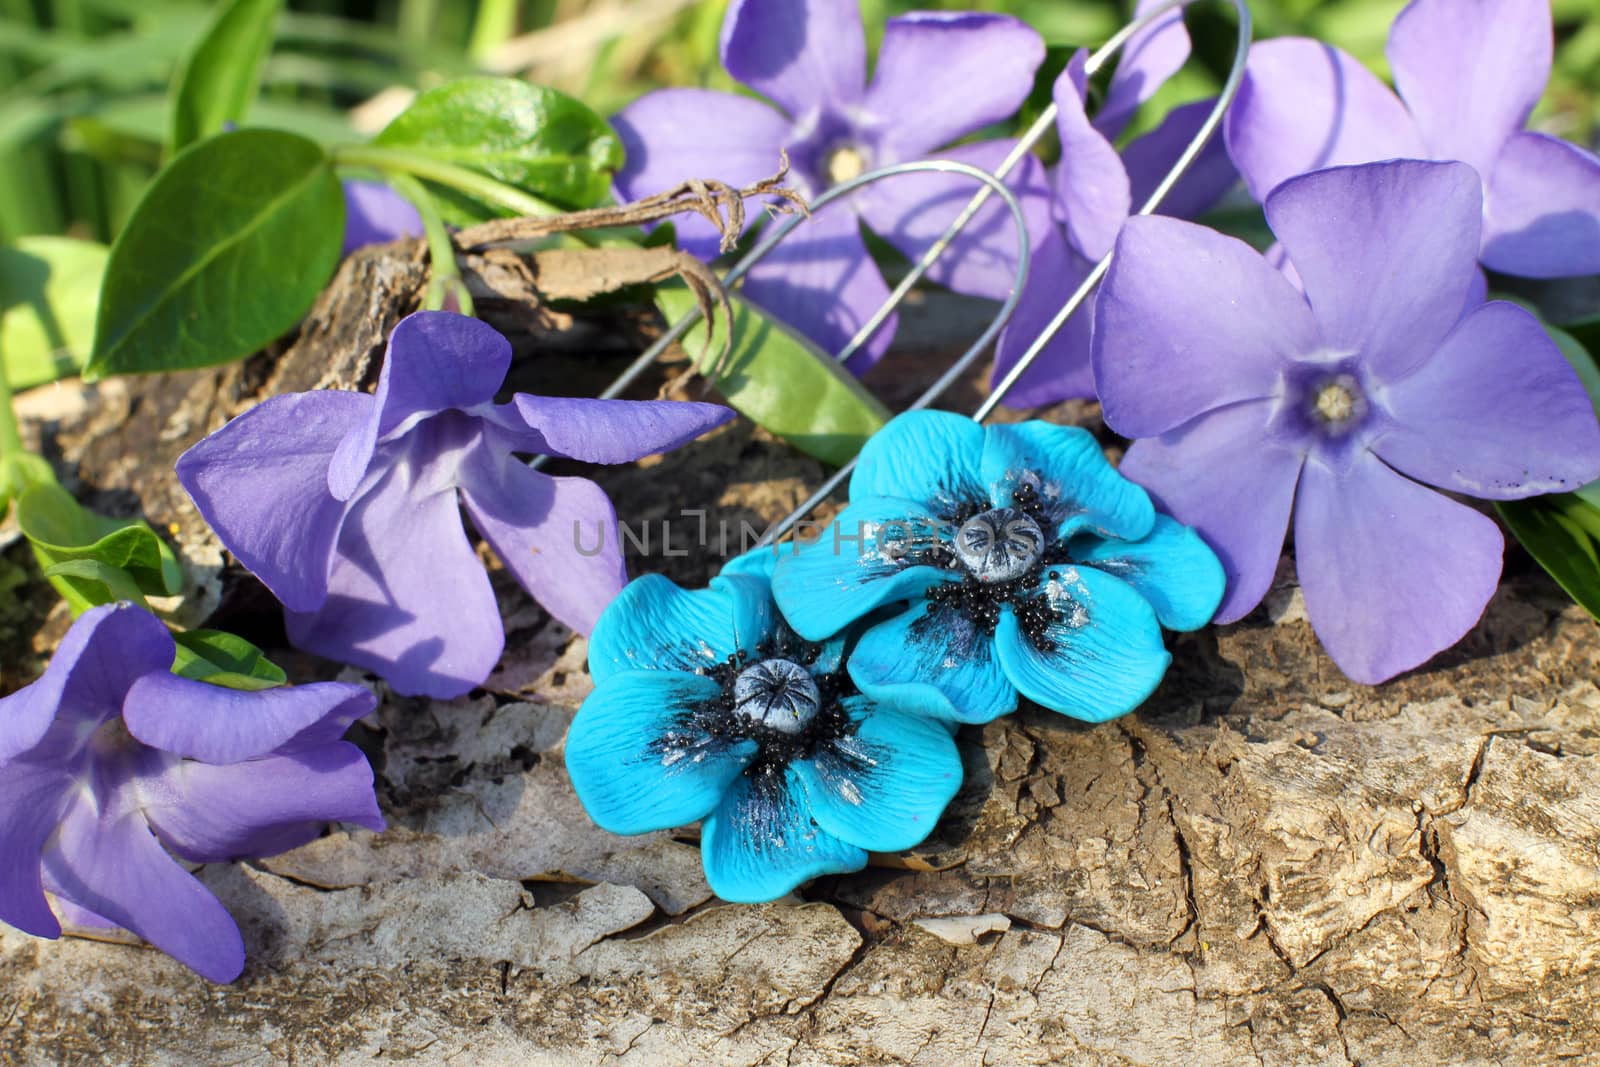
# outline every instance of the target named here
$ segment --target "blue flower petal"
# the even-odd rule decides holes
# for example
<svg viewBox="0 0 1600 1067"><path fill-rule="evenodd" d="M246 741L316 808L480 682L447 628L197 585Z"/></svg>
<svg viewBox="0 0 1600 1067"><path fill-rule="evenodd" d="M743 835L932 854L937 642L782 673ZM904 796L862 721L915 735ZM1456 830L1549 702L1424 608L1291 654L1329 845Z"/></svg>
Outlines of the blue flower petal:
<svg viewBox="0 0 1600 1067"><path fill-rule="evenodd" d="M781 557L789 551L787 547L781 544L774 544L755 548L729 560L720 570L720 575L744 575L764 579L770 583L777 563Z"/></svg>
<svg viewBox="0 0 1600 1067"><path fill-rule="evenodd" d="M572 724L564 747L567 770L580 800L596 824L615 834L636 834L691 823L712 811L756 752L755 742L714 738L695 725L695 707L720 695L719 684L704 676L658 671L626 671L604 681L584 702Z"/></svg>
<svg viewBox="0 0 1600 1067"><path fill-rule="evenodd" d="M620 672L640 669L691 672L723 661L738 650L752 651L778 624L766 583L746 576L716 577L709 589L685 590L661 575L649 574L634 580L607 606L596 623L589 642L589 668L597 686Z"/></svg>
<svg viewBox="0 0 1600 1067"><path fill-rule="evenodd" d="M945 571L927 562L929 550L940 548L943 525L918 502L906 498L879 497L853 502L813 542L797 542L785 550L775 569L771 590L783 615L798 634L810 641L822 641L880 606L916 596L945 577Z"/></svg>
<svg viewBox="0 0 1600 1067"><path fill-rule="evenodd" d="M1120 475L1110 464L1092 434L1082 428L1034 421L1017 424L988 426L982 465L984 483L995 506L1011 506L1018 486L1031 485L1058 526L1058 536L1063 540L1079 532L1093 532L1103 536L1135 541L1147 535L1154 524L1155 510L1145 490Z"/></svg>
<svg viewBox="0 0 1600 1067"><path fill-rule="evenodd" d="M1017 708L1017 688L1008 680L995 656L993 639L952 608L931 611L926 600L866 630L850 657L847 670L861 692L880 704L947 721L967 723L986 723Z"/></svg>
<svg viewBox="0 0 1600 1067"><path fill-rule="evenodd" d="M1151 603L1163 627L1177 631L1195 631L1209 622L1219 606L1227 580L1218 557L1194 530L1158 513L1152 534L1137 542L1085 538L1082 544L1071 545L1071 558L1121 579Z"/></svg>
<svg viewBox="0 0 1600 1067"><path fill-rule="evenodd" d="M824 874L854 872L866 866L867 852L835 837L818 826L807 809L805 791L792 766L782 771L740 776L714 813L705 820L702 830L702 860L708 882L719 898L736 903L762 903L781 897L804 882Z"/></svg>
<svg viewBox="0 0 1600 1067"><path fill-rule="evenodd" d="M1049 598L1057 619L1042 634L1055 647L1042 651L1024 631L1016 611L1009 606L1003 611L996 632L995 648L1001 668L1020 692L1034 702L1077 719L1099 723L1134 710L1156 689L1170 661L1153 607L1126 582L1091 568L1064 566L1046 573L1041 592Z"/></svg>
<svg viewBox="0 0 1600 1067"><path fill-rule="evenodd" d="M855 502L882 495L919 501L934 515L949 519L961 505L983 505L988 499L981 468L984 446L984 429L971 418L947 412L922 410L900 414L869 439L862 449L850 485L850 499Z"/></svg>
<svg viewBox="0 0 1600 1067"><path fill-rule="evenodd" d="M847 842L872 851L899 851L913 847L926 838L961 785L963 771L960 755L944 723L874 705L866 699L856 698L850 711L857 733L822 746L812 758L795 762L794 767L805 789L813 819L826 831Z"/></svg>

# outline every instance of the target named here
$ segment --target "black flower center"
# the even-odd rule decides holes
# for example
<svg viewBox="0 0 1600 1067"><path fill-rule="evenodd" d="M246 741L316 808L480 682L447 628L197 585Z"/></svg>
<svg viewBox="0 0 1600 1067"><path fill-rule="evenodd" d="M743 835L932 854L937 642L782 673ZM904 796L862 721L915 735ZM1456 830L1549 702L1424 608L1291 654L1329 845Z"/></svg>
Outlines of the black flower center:
<svg viewBox="0 0 1600 1067"><path fill-rule="evenodd" d="M1038 522L1025 512L1012 508L996 508L973 516L962 523L954 538L954 553L970 575L982 583L1010 582L1027 575L1039 562L1043 555L1045 544L1044 534Z"/></svg>
<svg viewBox="0 0 1600 1067"><path fill-rule="evenodd" d="M738 715L784 734L797 734L816 718L821 704L821 693L805 667L786 659L774 658L763 660L742 670L733 681L733 709Z"/></svg>

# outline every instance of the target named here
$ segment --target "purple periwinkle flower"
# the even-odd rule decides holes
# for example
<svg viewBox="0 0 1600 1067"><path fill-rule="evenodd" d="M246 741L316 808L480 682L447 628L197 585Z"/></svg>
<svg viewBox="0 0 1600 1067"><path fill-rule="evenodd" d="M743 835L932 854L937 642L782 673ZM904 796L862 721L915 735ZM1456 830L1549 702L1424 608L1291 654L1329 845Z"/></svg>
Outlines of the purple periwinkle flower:
<svg viewBox="0 0 1600 1067"><path fill-rule="evenodd" d="M483 682L505 645L503 627L490 583L463 527L460 506L518 581L558 620L584 633L626 581L613 508L603 489L585 478L554 477L531 470L516 454L534 453L600 463L623 463L679 446L733 417L732 410L710 404L541 397L517 393L504 405L493 402L511 364L511 345L479 320L447 312L417 312L394 327L375 396L343 390L288 394L269 399L189 449L177 462L178 477L224 545L284 603L290 640L299 648L376 671L399 692L450 699Z"/></svg>
<svg viewBox="0 0 1600 1067"><path fill-rule="evenodd" d="M1086 50L1077 53L1053 86L1061 159L1049 175L1054 224L1037 234L1029 281L1019 305L997 345L993 379L998 382L1007 375L1101 258L1110 252L1121 226L1152 194L1202 126L1215 100L1203 100L1174 108L1155 129L1130 141L1119 153L1114 143L1139 108L1185 64L1192 47L1178 9L1155 19L1126 43L1100 108L1091 120L1087 112ZM1005 403L1013 408L1032 408L1070 398L1095 396L1090 359L1092 307L1083 307L1071 317L1008 392ZM1161 214L1193 218L1211 207L1238 179L1220 137L1214 137L1160 206ZM1137 10L1142 15L1162 0L1142 0Z"/></svg>
<svg viewBox="0 0 1600 1067"><path fill-rule="evenodd" d="M1532 277L1557 277L1600 273L1600 157L1568 142L1523 128L1548 81L1553 56L1550 0L1415 0L1402 11L1391 28L1387 52L1398 96L1349 55L1327 44L1305 38L1282 38L1253 46L1246 79L1226 123L1229 152L1258 200L1293 175L1325 167L1397 158L1456 160L1470 164L1483 185L1483 220L1479 259L1495 272Z"/></svg>
<svg viewBox="0 0 1600 1067"><path fill-rule="evenodd" d="M345 201L346 215L342 254L346 256L357 249L370 245L386 243L404 237L421 237L424 232L422 220L417 210L411 203L385 183L353 180L346 180L341 183Z"/></svg>
<svg viewBox="0 0 1600 1067"><path fill-rule="evenodd" d="M872 82L867 83L865 36L856 0L733 0L722 28L720 56L732 77L776 103L781 111L748 97L700 89L670 89L647 94L613 119L628 156L615 181L620 199L635 199L695 178L714 178L740 186L773 174L781 150L789 152L792 184L809 197L866 171L899 162L928 158L943 146L1014 114L1027 97L1045 50L1038 33L1012 17L988 14L920 12L888 20ZM803 224L746 276L742 293L831 352L840 351L889 293L860 236L860 222L913 258L930 248L979 188L967 177L921 173L874 184ZM929 273L931 279L958 291L998 299L1010 292L1018 247L1010 213L991 200ZM1028 199L1031 232L1048 226L1043 168L1029 156L1007 180ZM989 139L938 153L993 172L1014 142ZM716 253L718 236L707 221L687 216L676 221L680 246L707 259ZM856 372L877 361L893 337L892 319L849 362Z"/></svg>
<svg viewBox="0 0 1600 1067"><path fill-rule="evenodd" d="M1331 657L1353 680L1373 684L1420 664L1461 638L1479 618L1498 582L1504 540L1493 520L1429 487L1490 499L1514 499L1577 487L1600 475L1600 428L1582 383L1531 314L1504 302L1467 304L1480 275L1476 262L1482 214L1480 184L1471 167L1458 163L1395 161L1326 170L1288 180L1266 198L1266 217L1304 286L1304 295L1246 244L1189 223L1147 216L1125 225L1099 298L1093 360L1107 423L1135 441L1120 468L1182 522L1195 526L1222 558L1229 582L1217 622L1237 621L1261 600L1271 581L1292 513L1298 575L1310 621Z"/></svg>
<svg viewBox="0 0 1600 1067"><path fill-rule="evenodd" d="M124 603L92 608L73 624L41 679L0 700L0 920L33 935L55 939L62 929L44 892L55 894L62 914L77 925L123 926L213 982L231 982L244 967L240 930L221 903L179 863L203 864L276 854L314 839L331 820L383 830L370 768L359 749L341 739L346 727L375 706L373 694L358 686L333 682L241 692L171 675L176 644L164 625L143 609Z"/></svg>

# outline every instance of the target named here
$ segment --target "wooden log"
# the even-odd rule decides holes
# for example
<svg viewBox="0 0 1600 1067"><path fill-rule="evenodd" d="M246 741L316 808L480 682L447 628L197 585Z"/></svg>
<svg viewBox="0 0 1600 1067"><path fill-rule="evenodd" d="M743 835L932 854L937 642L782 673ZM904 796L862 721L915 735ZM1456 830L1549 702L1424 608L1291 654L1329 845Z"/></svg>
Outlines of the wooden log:
<svg viewBox="0 0 1600 1067"><path fill-rule="evenodd" d="M886 1064L1527 1064L1600 1062L1600 698L1596 625L1514 551L1505 585L1474 632L1426 667L1377 689L1350 684L1318 649L1287 561L1264 607L1239 624L1174 640L1175 667L1152 701L1132 717L1089 728L1036 709L961 735L970 779L929 843L854 875L818 880L791 901L754 908L715 902L700 873L692 828L622 840L589 825L565 777L560 738L588 687L583 646L497 572L510 641L486 689L451 703L388 697L357 735L375 759L389 832L339 831L283 857L201 872L242 923L251 964L235 986L213 987L144 947L71 937L49 944L0 927L0 1062L56 1063ZM270 600L227 560L171 477L171 461L191 442L266 395L316 386L371 387L386 330L416 304L422 265L400 245L355 256L289 345L224 370L100 384L53 423L33 425L86 500L172 528L195 578L182 610L273 640ZM747 426L734 425L663 460L598 472L626 522L691 522L682 509L705 509L708 523L770 523L820 480L821 468ZM466 264L484 311L518 345L517 387L578 392L601 381L619 362L571 354L601 334L551 307L535 261L494 253ZM687 583L703 582L719 560L697 553L633 561ZM300 679L333 676L338 669L276 649Z"/></svg>

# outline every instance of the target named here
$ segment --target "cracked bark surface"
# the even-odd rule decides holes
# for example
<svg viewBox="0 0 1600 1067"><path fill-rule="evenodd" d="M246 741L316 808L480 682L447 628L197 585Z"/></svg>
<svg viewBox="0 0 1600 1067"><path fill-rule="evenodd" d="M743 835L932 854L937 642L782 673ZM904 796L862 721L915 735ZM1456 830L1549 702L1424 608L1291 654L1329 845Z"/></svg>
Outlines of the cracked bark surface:
<svg viewBox="0 0 1600 1067"><path fill-rule="evenodd" d="M692 828L623 840L591 827L572 794L560 757L565 726L588 688L583 646L496 571L509 637L507 655L483 692L449 703L386 697L356 736L376 762L390 832L339 831L283 857L201 873L240 920L252 962L237 985L215 988L145 947L70 937L51 944L0 929L0 1061L22 1063L820 1064L1527 1064L1600 1062L1600 638L1595 625L1514 553L1504 587L1473 634L1425 668L1375 690L1348 683L1317 649L1287 563L1265 607L1240 624L1173 640L1174 668L1153 701L1130 718L1089 728L1038 710L961 734L969 781L930 841L854 876L820 879L791 901L753 908L715 902L700 875ZM31 399L50 453L92 504L173 525L195 581L182 609L266 643L295 678L334 677L339 669L287 651L260 587L229 565L169 476L171 459L203 433L264 395L318 384L371 385L380 338L417 295L416 261L393 249L354 258L293 343L231 369L100 385L82 396ZM699 507L712 527L777 519L821 479L817 464L738 424L667 458L596 473L629 522L652 521L658 553L634 565L697 584L716 564L701 554L660 556L660 521L676 520L669 544L685 545ZM621 361L586 354L611 334L537 302L537 272L503 263L488 316L517 342L517 389L581 392L605 381ZM892 404L926 378L911 362L873 383ZM38 638L43 653L65 624L54 616ZM1093 419L1080 405L1050 417Z"/></svg>

